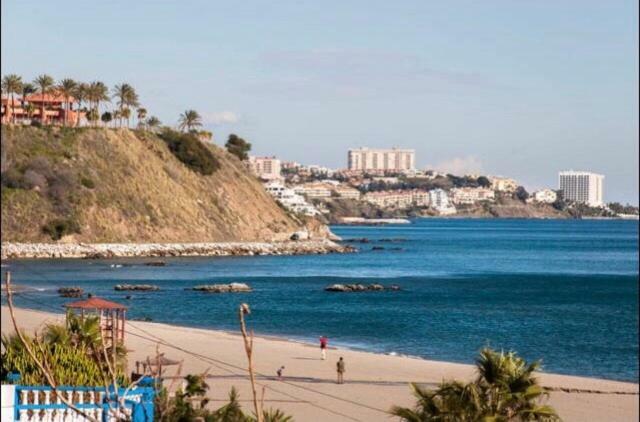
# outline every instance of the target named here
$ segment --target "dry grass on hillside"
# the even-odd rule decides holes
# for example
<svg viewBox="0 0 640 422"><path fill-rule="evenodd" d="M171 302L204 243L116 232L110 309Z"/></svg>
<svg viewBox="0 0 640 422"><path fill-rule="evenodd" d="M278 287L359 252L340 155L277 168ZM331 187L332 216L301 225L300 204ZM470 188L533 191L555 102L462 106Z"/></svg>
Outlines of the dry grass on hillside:
<svg viewBox="0 0 640 422"><path fill-rule="evenodd" d="M2 223L2 241L51 242L51 236L43 232L43 225L58 220L78 222L79 232L67 236L62 240L88 242L190 242L246 240L264 241L285 239L293 232L300 229L300 223L289 216L277 205L239 160L216 146L209 146L220 166L212 175L204 176L191 170L175 157L163 141L153 134L120 129L73 129L18 127L2 127L3 154Z"/></svg>

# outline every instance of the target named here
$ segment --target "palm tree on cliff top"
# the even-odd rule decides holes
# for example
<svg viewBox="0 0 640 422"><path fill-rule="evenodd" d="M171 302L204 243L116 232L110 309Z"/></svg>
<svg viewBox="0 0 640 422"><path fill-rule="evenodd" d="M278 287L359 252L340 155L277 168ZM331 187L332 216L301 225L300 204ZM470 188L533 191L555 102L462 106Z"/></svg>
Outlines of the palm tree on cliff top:
<svg viewBox="0 0 640 422"><path fill-rule="evenodd" d="M179 129L183 131L186 129L189 132L197 127L202 127L202 122L201 117L197 111L193 110L187 110L180 115L179 122Z"/></svg>
<svg viewBox="0 0 640 422"><path fill-rule="evenodd" d="M63 126L66 126L68 121L69 113L71 107L70 102L72 97L75 93L77 87L77 83L73 79L65 78L59 82L56 88L59 94L63 96L65 100L65 108L64 106L65 113L64 115Z"/></svg>
<svg viewBox="0 0 640 422"><path fill-rule="evenodd" d="M113 96L118 99L117 104L119 108L120 114L120 128L122 125L122 119L124 114L124 109L130 107L136 107L139 105L138 96L134 88L130 85L126 83L123 83L115 86L113 92Z"/></svg>
<svg viewBox="0 0 640 422"><path fill-rule="evenodd" d="M42 74L35 79L34 83L39 89L42 96L41 116L40 116L42 125L46 123L46 118L45 114L46 108L46 97L51 91L54 85L54 79L50 76L46 74Z"/></svg>
<svg viewBox="0 0 640 422"><path fill-rule="evenodd" d="M10 96L11 100L11 108L15 107L15 99L14 95L20 93L23 85L22 80L20 76L16 74L10 74L5 76L2 80L1 85L2 91L6 93ZM15 113L12 113L12 120L14 124L16 119ZM7 105L7 110L9 107Z"/></svg>

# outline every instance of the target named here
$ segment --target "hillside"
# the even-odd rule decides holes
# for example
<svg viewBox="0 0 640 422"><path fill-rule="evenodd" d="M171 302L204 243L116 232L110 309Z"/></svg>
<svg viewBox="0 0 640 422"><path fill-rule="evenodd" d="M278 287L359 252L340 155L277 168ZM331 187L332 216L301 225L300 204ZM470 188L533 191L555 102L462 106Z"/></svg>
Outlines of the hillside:
<svg viewBox="0 0 640 422"><path fill-rule="evenodd" d="M51 242L59 237L62 242L202 242L287 240L294 232L304 229L303 223L280 208L238 159L216 146L208 145L217 167L211 175L204 175L183 163L158 136L147 132L85 128L74 129L23 127L2 127L2 241L19 242ZM312 222L321 237L325 228Z"/></svg>

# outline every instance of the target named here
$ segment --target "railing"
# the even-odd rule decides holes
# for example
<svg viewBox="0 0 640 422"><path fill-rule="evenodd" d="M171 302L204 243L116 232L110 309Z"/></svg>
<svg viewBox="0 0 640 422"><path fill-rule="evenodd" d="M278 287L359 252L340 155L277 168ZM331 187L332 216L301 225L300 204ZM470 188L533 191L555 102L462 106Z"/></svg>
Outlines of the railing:
<svg viewBox="0 0 640 422"><path fill-rule="evenodd" d="M124 397L124 408L115 402L115 391L111 387L108 391L103 387L57 387L57 392L50 387L42 386L3 385L3 422L6 408L5 403L5 394L10 395L13 388L13 413L14 421L44 422L73 421L85 421L89 420L62 402L61 396L90 417L102 422L126 420L134 422L153 422L154 407L153 403L155 392L154 388L150 386L153 380L146 383L142 383L128 391L123 388L118 389L118 397Z"/></svg>

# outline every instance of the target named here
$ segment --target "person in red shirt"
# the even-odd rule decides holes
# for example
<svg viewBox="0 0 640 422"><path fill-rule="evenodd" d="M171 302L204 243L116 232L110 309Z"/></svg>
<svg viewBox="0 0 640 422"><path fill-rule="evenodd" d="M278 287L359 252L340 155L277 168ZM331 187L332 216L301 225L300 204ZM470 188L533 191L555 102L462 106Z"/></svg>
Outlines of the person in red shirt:
<svg viewBox="0 0 640 422"><path fill-rule="evenodd" d="M320 345L322 360L325 360L326 358L326 350L328 342L328 338L325 336L321 336L320 339Z"/></svg>

